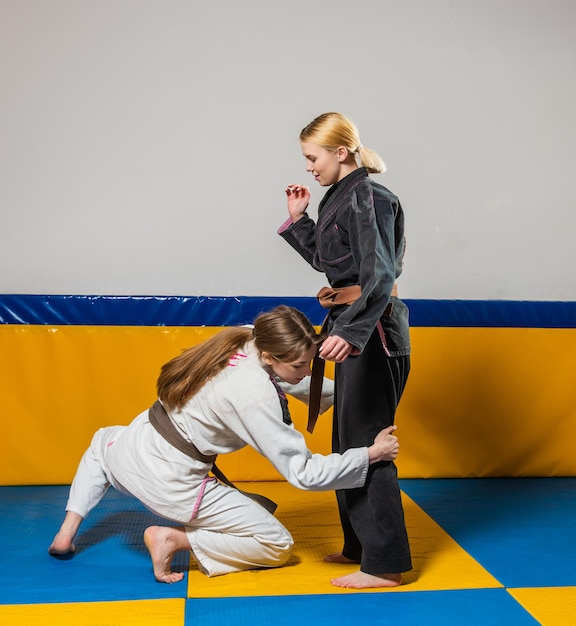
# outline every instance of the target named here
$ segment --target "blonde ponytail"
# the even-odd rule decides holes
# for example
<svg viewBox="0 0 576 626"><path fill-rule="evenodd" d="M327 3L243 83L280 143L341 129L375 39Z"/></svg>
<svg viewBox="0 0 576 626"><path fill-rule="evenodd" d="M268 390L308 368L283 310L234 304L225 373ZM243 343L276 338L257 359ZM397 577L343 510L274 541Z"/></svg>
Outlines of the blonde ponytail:
<svg viewBox="0 0 576 626"><path fill-rule="evenodd" d="M385 163L377 153L363 146L360 141L358 129L353 122L338 112L329 112L321 115L316 118L302 130L299 137L301 142L310 142L321 146L328 150L332 151L341 146L345 147L349 153L354 155L359 163L371 173L381 173L386 171Z"/></svg>
<svg viewBox="0 0 576 626"><path fill-rule="evenodd" d="M367 169L370 173L382 173L386 171L386 165L380 156L375 152L370 149L360 145L359 150L357 150L356 154L361 165Z"/></svg>

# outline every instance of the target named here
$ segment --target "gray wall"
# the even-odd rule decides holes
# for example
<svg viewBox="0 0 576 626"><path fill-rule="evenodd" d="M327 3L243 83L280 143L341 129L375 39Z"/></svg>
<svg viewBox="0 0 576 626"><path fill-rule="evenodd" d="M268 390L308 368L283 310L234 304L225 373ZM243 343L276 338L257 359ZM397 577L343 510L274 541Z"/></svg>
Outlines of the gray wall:
<svg viewBox="0 0 576 626"><path fill-rule="evenodd" d="M324 282L274 233L286 214L283 190L288 183L301 182L312 186L314 213L323 191L305 172L298 140L299 130L320 112L337 109L357 122L363 144L381 153L389 171L375 178L399 194L407 214L408 246L400 293L406 298L576 300L574 264L576 141L576 3L572 0L292 0L282 4L267 0L0 0L0 293L148 295L312 295Z"/></svg>

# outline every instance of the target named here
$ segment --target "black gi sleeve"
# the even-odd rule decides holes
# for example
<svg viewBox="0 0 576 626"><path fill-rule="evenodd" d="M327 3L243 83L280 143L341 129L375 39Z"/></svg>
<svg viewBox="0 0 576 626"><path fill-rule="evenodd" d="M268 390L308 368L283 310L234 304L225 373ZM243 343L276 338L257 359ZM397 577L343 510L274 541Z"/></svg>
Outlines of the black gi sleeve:
<svg viewBox="0 0 576 626"><path fill-rule="evenodd" d="M318 271L322 271L319 265L315 239L315 222L306 214L296 222L292 223L286 222L278 229L278 234L296 250L305 261Z"/></svg>

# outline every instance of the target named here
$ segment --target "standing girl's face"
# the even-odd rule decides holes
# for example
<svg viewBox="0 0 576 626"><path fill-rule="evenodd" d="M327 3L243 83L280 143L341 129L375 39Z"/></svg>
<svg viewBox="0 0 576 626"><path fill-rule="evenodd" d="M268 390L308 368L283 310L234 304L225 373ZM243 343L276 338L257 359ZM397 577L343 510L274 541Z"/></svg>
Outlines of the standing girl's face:
<svg viewBox="0 0 576 626"><path fill-rule="evenodd" d="M343 178L349 171L344 172L342 165L348 155L348 151L344 148L338 148L332 151L325 148L317 144L306 142L301 142L302 152L306 160L306 171L310 172L321 186L329 186L334 184Z"/></svg>

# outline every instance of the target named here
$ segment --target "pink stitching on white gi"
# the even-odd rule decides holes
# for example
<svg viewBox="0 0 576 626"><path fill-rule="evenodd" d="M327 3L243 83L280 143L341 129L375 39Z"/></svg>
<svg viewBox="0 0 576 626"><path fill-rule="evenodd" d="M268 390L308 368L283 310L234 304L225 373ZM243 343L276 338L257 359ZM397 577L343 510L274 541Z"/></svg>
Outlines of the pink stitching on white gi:
<svg viewBox="0 0 576 626"><path fill-rule="evenodd" d="M241 358L245 358L248 356L245 354L237 352L231 356L228 365L232 367L236 366L236 362L232 362Z"/></svg>
<svg viewBox="0 0 576 626"><path fill-rule="evenodd" d="M196 517L205 491L207 482L217 480L213 477L207 476L203 480L201 485L199 494L195 502L192 515L190 519L192 520Z"/></svg>

